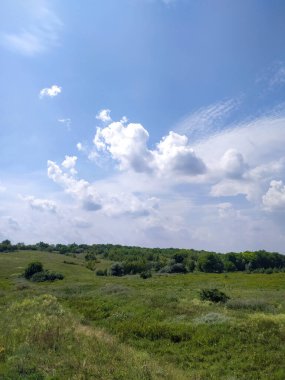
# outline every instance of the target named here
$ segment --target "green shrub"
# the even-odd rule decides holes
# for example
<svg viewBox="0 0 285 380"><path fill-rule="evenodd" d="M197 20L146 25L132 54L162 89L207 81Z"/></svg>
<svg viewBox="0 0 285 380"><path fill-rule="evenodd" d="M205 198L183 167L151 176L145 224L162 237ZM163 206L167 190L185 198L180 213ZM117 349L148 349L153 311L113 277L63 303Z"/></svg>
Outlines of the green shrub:
<svg viewBox="0 0 285 380"><path fill-rule="evenodd" d="M205 300L217 303L223 303L227 302L230 298L223 292L215 288L210 288L212 289L202 289L200 292L200 298L201 300Z"/></svg>
<svg viewBox="0 0 285 380"><path fill-rule="evenodd" d="M87 263L86 267L92 271L95 271L96 269L97 261L95 260L89 260Z"/></svg>
<svg viewBox="0 0 285 380"><path fill-rule="evenodd" d="M25 270L24 275L24 276L26 279L30 279L35 273L41 272L43 271L43 267L42 263L38 262L32 262L32 264L31 262Z"/></svg>
<svg viewBox="0 0 285 380"><path fill-rule="evenodd" d="M152 276L152 275L151 271L145 271L141 273L140 276L143 280L144 279L151 278Z"/></svg>
<svg viewBox="0 0 285 380"><path fill-rule="evenodd" d="M53 272L50 272L46 270L43 270L43 271L35 273L30 279L31 281L36 282L41 282L50 281L61 280L65 277L62 274Z"/></svg>
<svg viewBox="0 0 285 380"><path fill-rule="evenodd" d="M111 268L111 275L114 276L123 276L124 274L124 269L122 263L114 263Z"/></svg>

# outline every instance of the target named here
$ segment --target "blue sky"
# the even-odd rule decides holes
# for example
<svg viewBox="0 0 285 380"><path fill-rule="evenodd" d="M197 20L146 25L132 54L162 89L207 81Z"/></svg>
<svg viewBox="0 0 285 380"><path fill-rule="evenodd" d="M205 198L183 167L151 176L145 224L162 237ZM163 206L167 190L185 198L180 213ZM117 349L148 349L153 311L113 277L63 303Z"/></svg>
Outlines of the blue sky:
<svg viewBox="0 0 285 380"><path fill-rule="evenodd" d="M285 6L284 1L182 0L110 0L80 2L63 0L3 0L0 5L1 86L0 91L0 239L8 238L15 242L61 242L112 243L147 246L170 246L216 250L221 252L263 248L284 253L285 201Z"/></svg>

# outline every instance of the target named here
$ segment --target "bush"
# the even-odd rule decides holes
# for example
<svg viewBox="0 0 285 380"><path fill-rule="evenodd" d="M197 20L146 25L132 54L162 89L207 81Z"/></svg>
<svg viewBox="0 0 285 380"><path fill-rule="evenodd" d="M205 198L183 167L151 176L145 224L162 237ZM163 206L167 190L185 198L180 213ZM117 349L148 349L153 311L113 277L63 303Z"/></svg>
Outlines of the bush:
<svg viewBox="0 0 285 380"><path fill-rule="evenodd" d="M62 274L53 272L50 272L46 270L43 270L43 271L35 273L30 279L31 281L36 282L54 281L58 279L58 280L62 280L64 277Z"/></svg>
<svg viewBox="0 0 285 380"><path fill-rule="evenodd" d="M187 270L184 264L182 263L173 263L175 264L171 265L170 270L171 273L187 273Z"/></svg>
<svg viewBox="0 0 285 380"><path fill-rule="evenodd" d="M41 272L43 271L43 267L42 263L38 262L31 262L25 270L24 275L24 276L26 279L30 279L33 275L39 272Z"/></svg>
<svg viewBox="0 0 285 380"><path fill-rule="evenodd" d="M217 303L223 303L227 302L230 298L223 292L215 288L211 288L213 289L202 289L200 292L200 298L201 300L205 300Z"/></svg>
<svg viewBox="0 0 285 380"><path fill-rule="evenodd" d="M38 262L31 262L25 270L24 275L25 278L34 282L38 282L51 281L57 280L57 279L61 280L65 277L62 274L48 271L49 270L44 270L42 263Z"/></svg>
<svg viewBox="0 0 285 380"><path fill-rule="evenodd" d="M144 279L151 278L152 276L152 275L151 271L145 271L141 273L140 276L143 280Z"/></svg>
<svg viewBox="0 0 285 380"><path fill-rule="evenodd" d="M123 276L124 274L124 269L122 263L114 263L111 268L111 271L110 272L112 276Z"/></svg>

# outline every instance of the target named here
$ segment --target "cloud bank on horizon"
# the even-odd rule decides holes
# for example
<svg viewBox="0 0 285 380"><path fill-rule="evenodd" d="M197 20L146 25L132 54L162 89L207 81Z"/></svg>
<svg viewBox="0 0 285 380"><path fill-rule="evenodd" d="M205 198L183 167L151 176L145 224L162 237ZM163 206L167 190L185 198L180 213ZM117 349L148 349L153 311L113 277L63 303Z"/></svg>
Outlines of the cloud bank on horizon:
<svg viewBox="0 0 285 380"><path fill-rule="evenodd" d="M0 115L2 156L0 162L0 238L26 242L107 243L167 247L172 246L223 251L237 251L249 249L265 249L285 252L285 105L284 101L285 77L285 52L277 37L284 25L279 19L283 5L271 5L272 15L267 28L258 15L267 13L267 9L256 0L249 4L238 4L232 0L226 9L222 1L210 6L203 2L192 4L182 1L156 1L112 3L112 7L102 4L90 4L81 10L79 20L76 4L58 4L51 0L25 2L12 0L14 7L7 3L1 4L0 50L4 58L0 66L4 75L0 97L3 101ZM110 24L107 29L98 14L109 16ZM246 14L242 31L239 22L240 14ZM256 50L261 34L268 35ZM145 29L146 14L150 21L149 29ZM169 34L169 24L174 26L175 32ZM21 27L17 26L21 14Z"/></svg>

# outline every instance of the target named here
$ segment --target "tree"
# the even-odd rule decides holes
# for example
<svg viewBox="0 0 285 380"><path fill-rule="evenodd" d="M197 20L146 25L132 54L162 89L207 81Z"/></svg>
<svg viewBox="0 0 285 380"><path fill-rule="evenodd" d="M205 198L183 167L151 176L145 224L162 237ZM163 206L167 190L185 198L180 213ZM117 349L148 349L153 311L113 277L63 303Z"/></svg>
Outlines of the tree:
<svg viewBox="0 0 285 380"><path fill-rule="evenodd" d="M122 276L124 275L124 271L122 263L114 263L111 268L111 275L116 276Z"/></svg>
<svg viewBox="0 0 285 380"><path fill-rule="evenodd" d="M221 259L218 255L219 254L211 253L207 253L200 256L199 255L198 262L198 267L201 271L211 273L221 273L224 269L224 265Z"/></svg>

